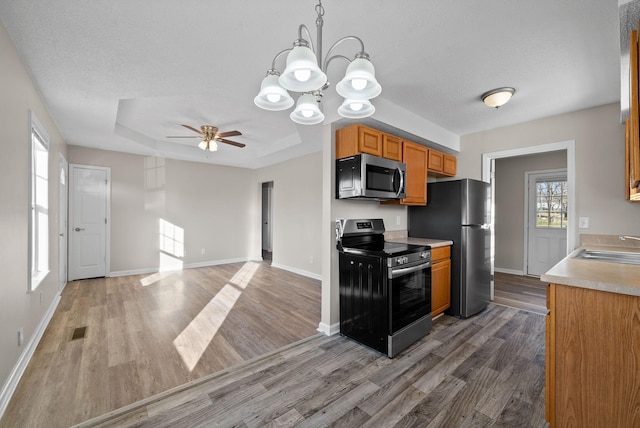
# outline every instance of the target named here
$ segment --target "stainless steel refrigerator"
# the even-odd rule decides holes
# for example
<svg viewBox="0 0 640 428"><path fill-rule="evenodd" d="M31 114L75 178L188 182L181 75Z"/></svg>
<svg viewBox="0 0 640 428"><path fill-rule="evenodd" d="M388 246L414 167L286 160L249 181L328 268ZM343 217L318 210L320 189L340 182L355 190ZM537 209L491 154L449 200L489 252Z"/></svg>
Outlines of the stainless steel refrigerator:
<svg viewBox="0 0 640 428"><path fill-rule="evenodd" d="M470 179L457 180L428 183L427 190L427 206L408 207L408 233L410 237L432 238L452 240L451 257L451 308L445 313L458 317L466 318L478 313L486 308L491 298L491 276L493 260L492 255L490 220L490 183Z"/></svg>

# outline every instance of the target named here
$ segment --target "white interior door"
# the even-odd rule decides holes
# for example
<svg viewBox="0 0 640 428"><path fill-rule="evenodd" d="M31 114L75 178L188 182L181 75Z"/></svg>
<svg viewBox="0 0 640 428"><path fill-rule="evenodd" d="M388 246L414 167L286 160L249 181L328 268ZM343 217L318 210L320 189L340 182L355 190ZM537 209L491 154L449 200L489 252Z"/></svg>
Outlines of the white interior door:
<svg viewBox="0 0 640 428"><path fill-rule="evenodd" d="M110 170L106 168L80 165L70 165L70 181L71 191L70 195L69 242L69 280L99 277L107 276L107 252L108 193L110 177Z"/></svg>
<svg viewBox="0 0 640 428"><path fill-rule="evenodd" d="M61 154L59 157L59 236L58 240L59 244L59 292L63 289L67 281L67 240L68 234L67 230L68 200L68 188L67 184L68 180L68 164L65 158Z"/></svg>
<svg viewBox="0 0 640 428"><path fill-rule="evenodd" d="M568 191L566 170L527 173L527 196L528 206L526 212L527 217L526 263L528 275L540 276L550 269L567 255L567 211Z"/></svg>

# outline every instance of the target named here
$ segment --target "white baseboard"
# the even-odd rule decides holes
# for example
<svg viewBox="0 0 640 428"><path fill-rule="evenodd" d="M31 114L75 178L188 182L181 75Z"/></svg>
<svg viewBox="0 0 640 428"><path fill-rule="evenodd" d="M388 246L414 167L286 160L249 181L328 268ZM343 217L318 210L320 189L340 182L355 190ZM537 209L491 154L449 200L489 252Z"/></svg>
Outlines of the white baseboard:
<svg viewBox="0 0 640 428"><path fill-rule="evenodd" d="M524 276L524 272L520 270L516 270L506 269L494 267L494 272L496 272L510 274L522 276Z"/></svg>
<svg viewBox="0 0 640 428"><path fill-rule="evenodd" d="M275 263L272 262L271 266L275 268L281 269L307 277L321 281L322 279L322 275L306 271L300 269L282 265Z"/></svg>
<svg viewBox="0 0 640 428"><path fill-rule="evenodd" d="M30 340L22 353L4 385L0 391L0 419L2 418L12 396L34 353L60 301L61 297L60 293L57 293L56 296L34 332Z"/></svg>
<svg viewBox="0 0 640 428"><path fill-rule="evenodd" d="M340 331L340 325L339 323L335 323L331 325L329 325L325 323L320 322L317 331L318 331L328 336L331 336L339 333Z"/></svg>
<svg viewBox="0 0 640 428"><path fill-rule="evenodd" d="M175 267L170 267L164 268L160 267L136 269L131 270L115 271L110 272L108 276L113 277L148 274L184 269L204 267L211 266L234 263L245 262L254 259L244 258L235 258L231 259L225 259L185 264L181 268Z"/></svg>

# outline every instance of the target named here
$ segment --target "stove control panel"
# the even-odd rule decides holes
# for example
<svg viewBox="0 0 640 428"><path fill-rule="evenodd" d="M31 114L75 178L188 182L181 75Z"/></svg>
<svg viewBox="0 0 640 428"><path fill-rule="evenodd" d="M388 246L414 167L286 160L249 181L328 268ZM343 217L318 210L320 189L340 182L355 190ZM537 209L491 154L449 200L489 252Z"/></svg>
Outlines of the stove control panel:
<svg viewBox="0 0 640 428"><path fill-rule="evenodd" d="M395 261L395 265L401 265L405 264L409 262L409 258L406 256L399 256L401 257L397 257Z"/></svg>

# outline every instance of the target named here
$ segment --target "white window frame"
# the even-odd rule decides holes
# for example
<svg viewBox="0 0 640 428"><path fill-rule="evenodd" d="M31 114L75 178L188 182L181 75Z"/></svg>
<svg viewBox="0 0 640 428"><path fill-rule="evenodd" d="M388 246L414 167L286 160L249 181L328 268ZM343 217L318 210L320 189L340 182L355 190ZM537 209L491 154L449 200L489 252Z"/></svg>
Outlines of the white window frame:
<svg viewBox="0 0 640 428"><path fill-rule="evenodd" d="M49 239L50 235L49 192L49 182L50 178L49 169L49 137L33 112L30 112L30 170L29 243L29 291L34 291L50 272L50 256ZM46 154L39 158L39 154Z"/></svg>

